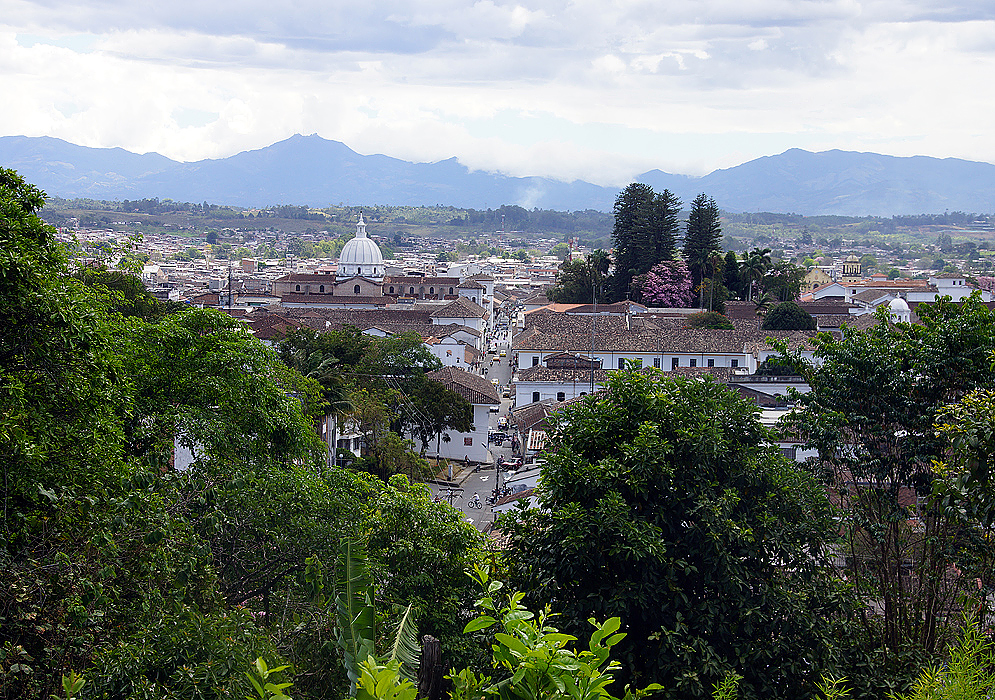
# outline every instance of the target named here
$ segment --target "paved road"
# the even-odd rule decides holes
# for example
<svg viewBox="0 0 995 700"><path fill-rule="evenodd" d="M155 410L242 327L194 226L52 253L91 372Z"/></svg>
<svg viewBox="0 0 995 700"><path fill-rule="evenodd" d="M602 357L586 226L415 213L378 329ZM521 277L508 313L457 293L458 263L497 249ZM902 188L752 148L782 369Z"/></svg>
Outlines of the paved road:
<svg viewBox="0 0 995 700"><path fill-rule="evenodd" d="M500 446L491 444L489 462L481 466L480 470L459 475L460 484L458 488L450 488L435 484L431 485L434 494L463 512L465 519L481 530L485 530L494 519L486 500L499 481L503 485L504 473L498 475L494 466L500 455L509 460L512 456L510 439ZM508 384L512 375L510 348L506 337L499 344L499 349L509 350L508 356L487 364L482 375L488 379L498 379L499 396ZM502 399L499 413L489 413L489 430L497 430L497 422L501 416L508 416L512 405L512 399ZM481 508L471 507L470 503L475 503L474 494L478 494Z"/></svg>

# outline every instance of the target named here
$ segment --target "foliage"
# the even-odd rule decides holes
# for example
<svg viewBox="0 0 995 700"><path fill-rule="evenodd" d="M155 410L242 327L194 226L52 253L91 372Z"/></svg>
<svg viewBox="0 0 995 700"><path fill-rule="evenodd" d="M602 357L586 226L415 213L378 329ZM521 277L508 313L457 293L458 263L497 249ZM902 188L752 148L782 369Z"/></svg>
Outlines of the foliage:
<svg viewBox="0 0 995 700"><path fill-rule="evenodd" d="M955 508L963 512L965 516L989 528L995 524L995 490L993 486L993 461L995 457L995 392L991 389L977 389L967 394L958 402L941 408L937 416L937 431L949 441L951 449L946 459L936 464L938 474L942 477L934 485L934 495L938 497L945 508Z"/></svg>
<svg viewBox="0 0 995 700"><path fill-rule="evenodd" d="M702 328L722 330L733 330L734 326L730 320L722 314L714 311L707 311L689 315L686 320L687 327L692 328Z"/></svg>
<svg viewBox="0 0 995 700"><path fill-rule="evenodd" d="M747 289L747 300L752 301L754 285L761 280L772 266L772 262L770 256L771 251L769 248L761 249L756 248L745 256L740 270L741 280Z"/></svg>
<svg viewBox="0 0 995 700"><path fill-rule="evenodd" d="M498 524L509 539L513 578L535 604L548 604L561 615L565 633L579 634L588 617L619 616L629 636L617 646L626 678L663 683L667 697L707 697L709 686L734 671L743 677L740 687L743 697L803 697L811 693L819 671L833 668L834 618L848 609L846 597L826 572L834 530L828 498L814 480L783 459L757 418L756 406L709 379L696 380L630 372L613 373L604 392L584 399L557 416L539 490L540 509L514 512Z"/></svg>
<svg viewBox="0 0 995 700"><path fill-rule="evenodd" d="M816 319L795 302L791 301L785 301L775 306L764 314L761 330L780 330L784 331L799 330L816 330Z"/></svg>
<svg viewBox="0 0 995 700"><path fill-rule="evenodd" d="M742 287L743 287L739 261L734 251L730 250L726 254L723 267L723 284L730 293L740 298L742 297Z"/></svg>
<svg viewBox="0 0 995 700"><path fill-rule="evenodd" d="M764 292L783 302L794 300L798 298L803 280L806 273L804 268L794 265L787 261L781 260L772 268L768 268L768 272L762 281L761 286Z"/></svg>
<svg viewBox="0 0 995 700"><path fill-rule="evenodd" d="M577 260L564 262L560 267L555 284L546 293L547 297L554 303L593 303L595 290L601 290L608 273L609 260L607 254L603 251L597 250L585 260Z"/></svg>
<svg viewBox="0 0 995 700"><path fill-rule="evenodd" d="M675 261L662 261L656 265L644 275L633 279L633 287L638 289L642 302L653 306L670 307L686 307L691 305L693 297L690 274L683 260Z"/></svg>
<svg viewBox="0 0 995 700"><path fill-rule="evenodd" d="M273 683L268 679L289 667L280 666L270 670L262 657L257 657L250 672L245 672L257 693L258 700L291 700L283 691L293 685L291 682Z"/></svg>
<svg viewBox="0 0 995 700"><path fill-rule="evenodd" d="M978 388L991 386L994 375L988 359L995 346L995 316L975 294L958 306L943 299L932 305L918 305L921 325L891 324L885 308L878 313L879 324L861 333L845 328L840 341L821 334L815 338L817 367L785 352L781 361L793 361L811 385L811 392L796 397L802 410L793 413L792 426L820 453L815 469L837 496L846 534L840 573L851 581L857 594L882 612L880 618L861 618L862 631L885 656L907 649L930 656L943 646L946 619L963 595L981 595L974 584L977 576L988 582L992 543L981 537L973 513L946 506L943 500L930 500L937 478L933 465L945 459L949 445L945 435L933 429L938 410Z"/></svg>
<svg viewBox="0 0 995 700"><path fill-rule="evenodd" d="M973 619L966 622L956 643L951 645L949 652L949 661L940 666L934 665L921 672L908 693L893 696L893 700L978 700L991 697L995 689L995 647L989 635L982 630L977 620Z"/></svg>
<svg viewBox="0 0 995 700"><path fill-rule="evenodd" d="M677 216L680 210L680 200L668 190L656 194L650 186L640 183L631 183L617 196L614 208L615 221L612 234L615 270L609 281L610 299L616 301L625 299L633 277L644 274L660 261L674 259L678 226Z"/></svg>
<svg viewBox="0 0 995 700"><path fill-rule="evenodd" d="M330 631L325 579L315 562L332 560L336 542L364 531L377 535L370 554L374 571L383 573L375 595L393 605L395 591L419 593L413 610L441 602L457 609L465 598L466 582L453 583L452 567L464 568L481 557L482 537L448 505L432 503L426 489L326 467L310 418L326 409L319 380L336 373L335 363L307 356L312 378L293 370L226 315L193 308L167 315L130 313L108 278L83 283L51 231L36 215L44 196L12 172L0 169L0 318L8 331L0 335L0 469L3 480L0 610L0 698L48 698L74 670L86 676L82 696L180 698L244 696L254 688L241 671L255 658L286 659L313 670L296 683L304 696L324 694L341 667ZM375 357L360 339L346 335L326 349L333 358L363 363L367 374L413 366L412 374L437 365L408 340L378 345ZM439 611L433 623L443 631L466 622L459 617ZM179 469L178 446L189 448L193 463Z"/></svg>
<svg viewBox="0 0 995 700"><path fill-rule="evenodd" d="M486 592L477 604L481 611L480 616L467 625L465 632L477 632L499 625L500 631L493 634L492 650L494 667L506 677L496 683L465 673L451 674L456 686L454 697L463 698L485 697L518 698L525 700L555 699L586 700L613 700L612 696L606 688L614 682L614 672L619 669L619 663L610 659L611 649L625 638L626 633L618 633L621 622L616 616L599 625L593 617L587 621L594 627L586 650L575 651L568 648L569 643L577 641L577 637L561 633L547 623L551 616L547 608L537 616L520 605L524 593L516 592L503 597L498 595L502 588L501 582L489 579L488 570L478 567L473 573ZM626 688L625 700L634 700L661 689L658 684L652 684L634 693Z"/></svg>
<svg viewBox="0 0 995 700"><path fill-rule="evenodd" d="M687 229L683 247L683 255L691 272L693 286L699 287L709 268L712 256L721 250L721 230L719 210L715 200L702 193L693 200L687 223Z"/></svg>

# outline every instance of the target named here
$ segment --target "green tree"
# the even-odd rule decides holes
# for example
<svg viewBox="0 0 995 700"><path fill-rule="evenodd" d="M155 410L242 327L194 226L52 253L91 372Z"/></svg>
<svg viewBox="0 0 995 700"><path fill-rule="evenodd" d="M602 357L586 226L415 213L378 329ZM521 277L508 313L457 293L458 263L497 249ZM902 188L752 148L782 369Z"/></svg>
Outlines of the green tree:
<svg viewBox="0 0 995 700"><path fill-rule="evenodd" d="M741 299L742 293L742 284L739 261L735 251L729 250L725 256L723 271L723 283L728 291Z"/></svg>
<svg viewBox="0 0 995 700"><path fill-rule="evenodd" d="M765 313L761 326L762 330L780 330L784 331L797 330L816 330L816 321L814 317L793 301L786 301L775 306Z"/></svg>
<svg viewBox="0 0 995 700"><path fill-rule="evenodd" d="M693 200L687 223L687 229L683 249L683 254L691 271L693 286L701 288L701 283L710 268L712 256L721 251L721 227L719 210L715 200L702 193ZM704 306L702 300L699 305Z"/></svg>
<svg viewBox="0 0 995 700"><path fill-rule="evenodd" d="M666 697L708 697L710 685L734 671L742 676L742 698L802 697L812 691L821 671L832 667L833 620L842 602L825 566L834 530L830 504L819 484L783 458L758 420L756 405L709 379L695 380L629 371L611 374L604 392L577 403L554 418L552 441L538 494L540 509L514 512L498 524L509 537L513 578L536 604L551 604L567 633L579 634L588 618L620 617L628 637L617 646L625 678L662 683Z"/></svg>
<svg viewBox="0 0 995 700"><path fill-rule="evenodd" d="M559 242L548 251L548 255L556 257L563 261L568 259L570 252L570 247L567 243Z"/></svg>
<svg viewBox="0 0 995 700"><path fill-rule="evenodd" d="M584 260L565 261L560 267L555 285L546 292L548 298L555 303L593 303L595 289L600 290L607 276L609 261L606 252L598 250Z"/></svg>
<svg viewBox="0 0 995 700"><path fill-rule="evenodd" d="M745 256L741 269L741 275L743 279L743 283L747 288L747 300L752 302L754 285L761 280L772 266L770 255L771 251L768 247L764 249L755 249Z"/></svg>
<svg viewBox="0 0 995 700"><path fill-rule="evenodd" d="M660 261L673 259L678 228L677 218L680 208L680 200L668 190L656 194L650 186L640 183L632 183L619 194L614 205L615 222L612 234L615 253L614 259L615 271L609 282L610 296L615 301L626 298L633 277L644 274Z"/></svg>
<svg viewBox="0 0 995 700"><path fill-rule="evenodd" d="M732 322L725 316L718 312L710 311L712 312L702 312L689 315L686 320L686 325L690 328L702 328L724 330L730 330L734 329Z"/></svg>
<svg viewBox="0 0 995 700"><path fill-rule="evenodd" d="M974 535L977 526L963 519L956 509L944 508L929 498L938 482L935 466L947 457L950 445L933 427L939 408L956 402L975 389L991 387L994 377L989 358L995 347L995 315L981 301L977 293L957 306L948 300L916 307L922 324L890 324L886 310L879 311L879 323L862 333L845 327L840 341L818 335L814 340L818 367L793 358L812 391L796 397L802 409L791 418L795 429L819 452L818 470L838 498L846 535L840 571L853 583L856 592L882 615L862 618L862 631L884 657L905 653L929 657L942 648L947 628L943 616L974 584L972 575L987 576L990 543ZM949 576L953 565L964 575Z"/></svg>

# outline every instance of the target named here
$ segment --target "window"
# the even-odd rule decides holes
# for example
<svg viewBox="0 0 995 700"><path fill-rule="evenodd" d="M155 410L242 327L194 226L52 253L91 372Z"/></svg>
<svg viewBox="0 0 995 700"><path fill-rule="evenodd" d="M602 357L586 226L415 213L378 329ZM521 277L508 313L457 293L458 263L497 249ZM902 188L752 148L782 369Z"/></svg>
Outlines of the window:
<svg viewBox="0 0 995 700"><path fill-rule="evenodd" d="M672 360L671 367L672 369L676 369L679 365L679 358L675 357Z"/></svg>
<svg viewBox="0 0 995 700"><path fill-rule="evenodd" d="M419 288L419 295L424 297L425 289L423 286Z"/></svg>
<svg viewBox="0 0 995 700"><path fill-rule="evenodd" d="M409 292L410 295L414 295L415 291L414 287L410 287Z"/></svg>
<svg viewBox="0 0 995 700"><path fill-rule="evenodd" d="M359 295L361 290L360 285L358 285L358 284L354 286L354 294Z"/></svg>
<svg viewBox="0 0 995 700"><path fill-rule="evenodd" d="M731 362L730 366L734 368L738 367L739 366L738 361L737 359L732 359Z"/></svg>
<svg viewBox="0 0 995 700"><path fill-rule="evenodd" d="M642 358L638 358L634 361L636 366L639 369L641 369L643 365L643 360Z"/></svg>
<svg viewBox="0 0 995 700"><path fill-rule="evenodd" d="M434 287L430 287L429 289L429 293L432 294L434 294Z"/></svg>
<svg viewBox="0 0 995 700"><path fill-rule="evenodd" d="M661 368L661 358L654 358L653 363L654 368L659 369Z"/></svg>
<svg viewBox="0 0 995 700"><path fill-rule="evenodd" d="M539 356L533 356L532 359L532 365L533 367L538 365L539 363Z"/></svg>
<svg viewBox="0 0 995 700"><path fill-rule="evenodd" d="M556 400L559 402L565 401L565 392L558 392L556 396Z"/></svg>
<svg viewBox="0 0 995 700"><path fill-rule="evenodd" d="M301 289L300 285L296 285L295 290L295 291L300 292L301 290Z"/></svg>
<svg viewBox="0 0 995 700"><path fill-rule="evenodd" d="M692 367L696 367L697 365L697 360L695 359L690 359L689 362L689 366Z"/></svg>
<svg viewBox="0 0 995 700"><path fill-rule="evenodd" d="M395 287L391 286L389 288L389 293L393 294L394 292L394 288Z"/></svg>
<svg viewBox="0 0 995 700"><path fill-rule="evenodd" d="M620 370L624 369L625 358L619 358L618 361L618 369Z"/></svg>
<svg viewBox="0 0 995 700"><path fill-rule="evenodd" d="M323 293L325 292L325 287L324 285L320 285L319 290L322 294Z"/></svg>
<svg viewBox="0 0 995 700"><path fill-rule="evenodd" d="M710 367L714 367L715 365L715 360L711 358L707 360L707 366Z"/></svg>
<svg viewBox="0 0 995 700"><path fill-rule="evenodd" d="M455 288L451 287L449 289L449 295L453 295L454 291L454 289Z"/></svg>
<svg viewBox="0 0 995 700"><path fill-rule="evenodd" d="M538 402L540 399L540 393L537 391L532 393L532 402Z"/></svg>

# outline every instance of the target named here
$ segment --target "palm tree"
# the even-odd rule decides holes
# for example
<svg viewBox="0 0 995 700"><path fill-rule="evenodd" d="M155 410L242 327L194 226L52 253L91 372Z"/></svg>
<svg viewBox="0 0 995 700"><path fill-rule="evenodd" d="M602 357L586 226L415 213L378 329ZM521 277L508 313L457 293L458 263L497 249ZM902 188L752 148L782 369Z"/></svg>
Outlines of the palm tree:
<svg viewBox="0 0 995 700"><path fill-rule="evenodd" d="M767 248L763 249L756 248L745 256L741 272L747 280L749 286L748 295L748 301L752 301L752 293L753 283L762 279L766 273L772 266L772 262L770 257L771 249Z"/></svg>

